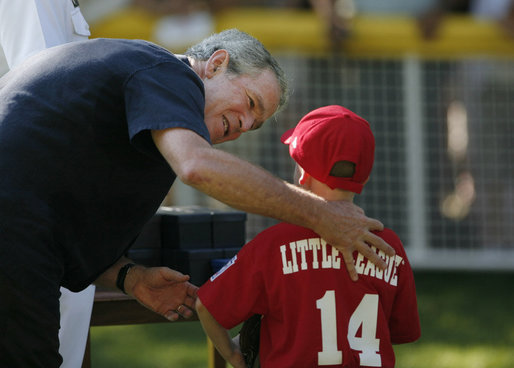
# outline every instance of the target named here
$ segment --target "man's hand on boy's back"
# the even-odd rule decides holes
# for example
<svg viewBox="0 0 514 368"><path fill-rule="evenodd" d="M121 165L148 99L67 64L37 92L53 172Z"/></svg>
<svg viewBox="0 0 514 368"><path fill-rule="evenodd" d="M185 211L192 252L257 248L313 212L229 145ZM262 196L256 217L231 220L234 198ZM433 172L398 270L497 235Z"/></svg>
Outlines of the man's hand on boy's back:
<svg viewBox="0 0 514 368"><path fill-rule="evenodd" d="M327 201L326 205L330 207L334 215L331 219L324 217L320 219L316 231L327 243L337 248L343 256L348 271L352 280L356 281L358 278L354 263L353 252L357 251L370 260L381 269L386 269L386 264L370 246L373 246L380 250L384 251L386 255L392 256L396 252L384 240L371 232L374 230L383 230L383 225L380 221L366 217L362 209L349 201ZM347 222L340 222L346 217ZM332 236L324 236L329 233ZM343 242L339 241L343 238Z"/></svg>

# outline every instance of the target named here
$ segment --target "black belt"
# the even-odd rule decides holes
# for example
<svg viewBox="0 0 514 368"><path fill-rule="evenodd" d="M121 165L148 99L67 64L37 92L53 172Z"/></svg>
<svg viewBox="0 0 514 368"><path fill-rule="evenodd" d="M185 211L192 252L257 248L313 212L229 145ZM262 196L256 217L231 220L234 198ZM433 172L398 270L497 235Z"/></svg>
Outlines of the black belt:
<svg viewBox="0 0 514 368"><path fill-rule="evenodd" d="M75 8L79 6L79 4L78 0L72 0L72 2Z"/></svg>

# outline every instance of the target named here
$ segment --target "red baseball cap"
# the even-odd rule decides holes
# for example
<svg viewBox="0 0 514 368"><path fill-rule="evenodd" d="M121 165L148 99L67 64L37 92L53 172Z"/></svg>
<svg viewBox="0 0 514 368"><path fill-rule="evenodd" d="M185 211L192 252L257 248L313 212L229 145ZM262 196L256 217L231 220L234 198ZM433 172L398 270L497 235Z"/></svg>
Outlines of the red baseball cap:
<svg viewBox="0 0 514 368"><path fill-rule="evenodd" d="M341 106L335 105L330 105L313 110L305 115L295 127L285 132L281 138L282 143L288 144L291 157L309 174L317 180L326 184L332 189L340 188L360 194L364 185L370 174L374 160L375 140L368 122L353 112ZM355 164L355 171L352 177L338 177L330 175L331 169L337 161L349 161Z"/></svg>

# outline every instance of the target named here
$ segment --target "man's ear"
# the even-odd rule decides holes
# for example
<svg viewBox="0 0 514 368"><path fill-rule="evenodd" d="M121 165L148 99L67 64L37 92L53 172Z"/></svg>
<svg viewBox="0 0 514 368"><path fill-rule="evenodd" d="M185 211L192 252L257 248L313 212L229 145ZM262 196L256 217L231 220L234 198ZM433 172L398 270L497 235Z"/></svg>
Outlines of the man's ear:
<svg viewBox="0 0 514 368"><path fill-rule="evenodd" d="M227 50L223 49L219 49L212 54L208 60L205 67L205 74L207 78L211 78L217 73L221 72L226 69L229 59L229 55Z"/></svg>

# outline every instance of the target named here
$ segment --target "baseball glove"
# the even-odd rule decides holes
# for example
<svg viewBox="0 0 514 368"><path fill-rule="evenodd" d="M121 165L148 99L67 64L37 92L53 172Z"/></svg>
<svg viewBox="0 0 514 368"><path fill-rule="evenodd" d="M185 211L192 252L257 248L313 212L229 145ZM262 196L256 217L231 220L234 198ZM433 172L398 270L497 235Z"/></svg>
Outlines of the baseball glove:
<svg viewBox="0 0 514 368"><path fill-rule="evenodd" d="M261 322L261 315L256 314L243 323L243 325L239 333L239 338L240 348L248 368L260 368L259 355L260 328Z"/></svg>

